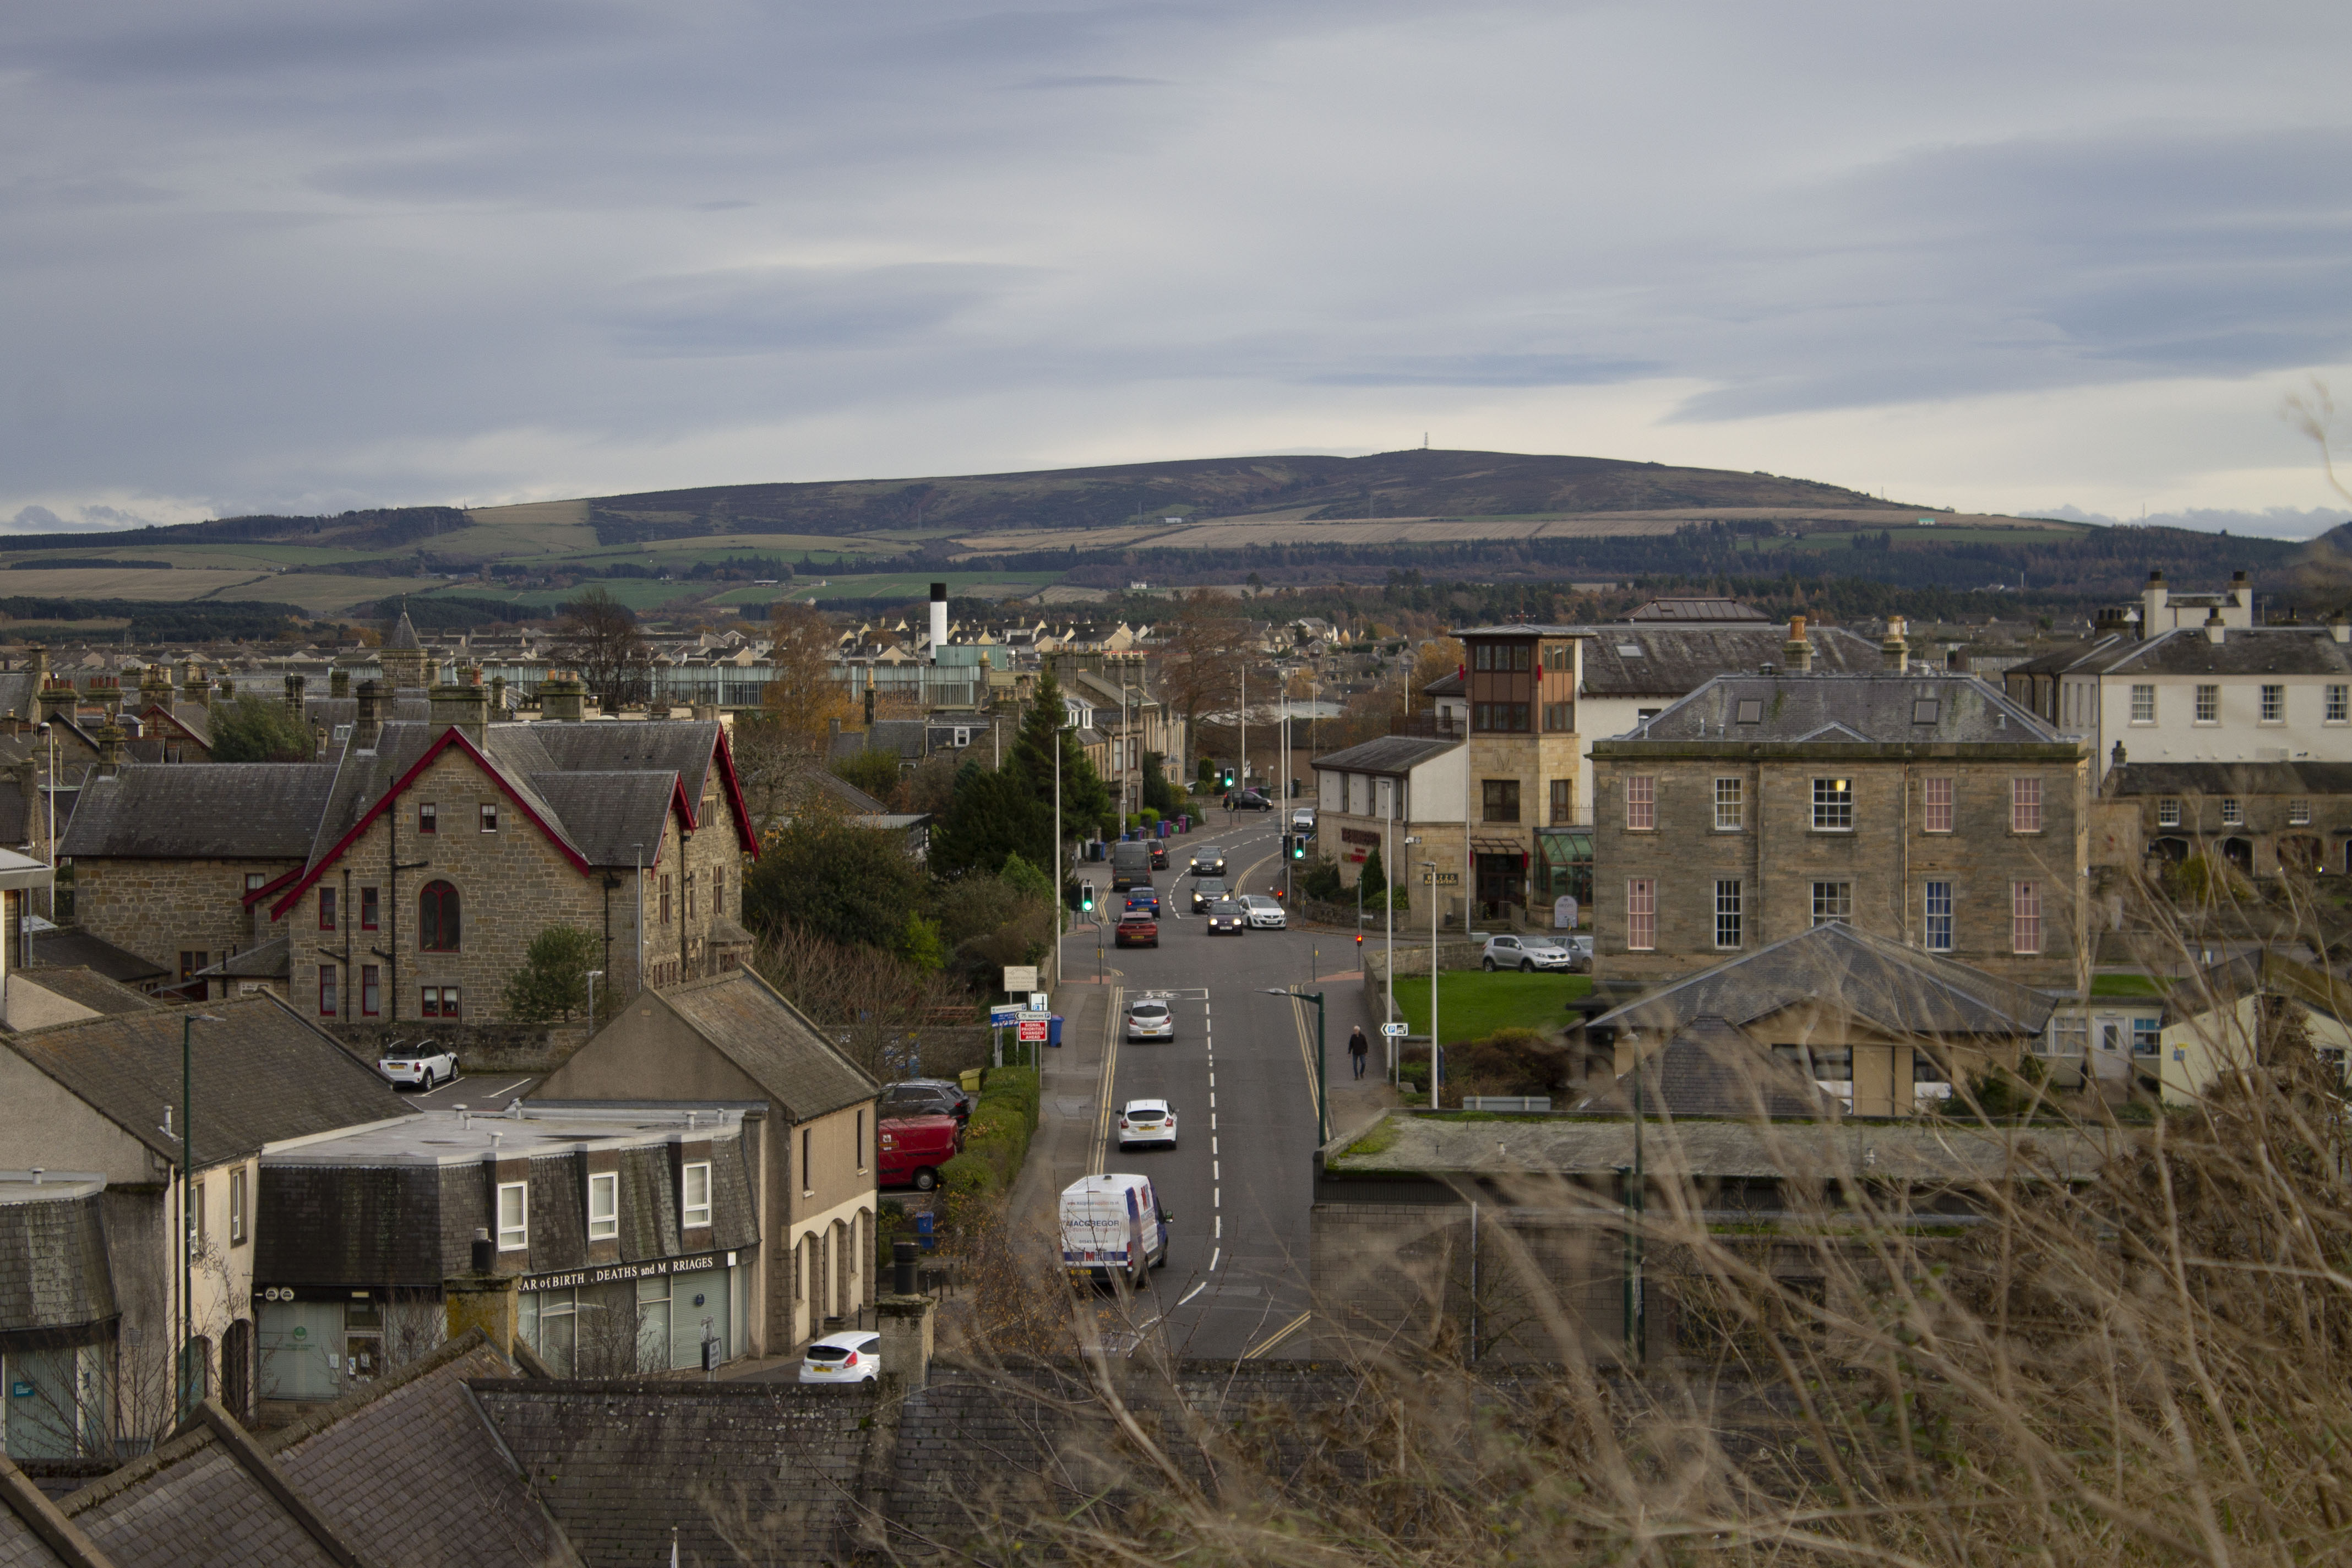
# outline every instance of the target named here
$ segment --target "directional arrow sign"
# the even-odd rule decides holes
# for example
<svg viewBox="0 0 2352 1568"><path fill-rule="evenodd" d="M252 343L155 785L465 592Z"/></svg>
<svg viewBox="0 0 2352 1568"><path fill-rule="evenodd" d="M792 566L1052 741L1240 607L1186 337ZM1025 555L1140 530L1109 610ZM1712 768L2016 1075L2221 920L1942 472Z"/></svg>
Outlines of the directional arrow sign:
<svg viewBox="0 0 2352 1568"><path fill-rule="evenodd" d="M1384 1023L1381 1026L1381 1032L1384 1037L1405 1037L1409 1032L1409 1027L1406 1024L1399 1022Z"/></svg>

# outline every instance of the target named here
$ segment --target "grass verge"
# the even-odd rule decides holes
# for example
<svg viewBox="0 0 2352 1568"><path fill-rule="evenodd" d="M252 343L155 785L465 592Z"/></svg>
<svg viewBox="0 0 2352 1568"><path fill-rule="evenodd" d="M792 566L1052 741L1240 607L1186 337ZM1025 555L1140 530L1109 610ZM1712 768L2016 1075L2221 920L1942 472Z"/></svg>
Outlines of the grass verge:
<svg viewBox="0 0 2352 1568"><path fill-rule="evenodd" d="M1568 1023L1567 1005L1590 994L1592 981L1589 975L1474 970L1442 973L1438 984L1440 1021L1446 1043L1482 1038L1507 1026L1555 1030ZM1415 1035L1428 1035L1430 998L1426 977L1401 977L1396 987L1397 1006Z"/></svg>

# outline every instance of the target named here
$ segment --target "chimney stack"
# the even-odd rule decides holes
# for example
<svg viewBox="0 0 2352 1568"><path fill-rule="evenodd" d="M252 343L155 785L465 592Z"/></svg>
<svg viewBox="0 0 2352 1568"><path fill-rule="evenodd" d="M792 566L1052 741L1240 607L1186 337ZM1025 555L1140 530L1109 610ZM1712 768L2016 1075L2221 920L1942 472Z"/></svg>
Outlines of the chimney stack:
<svg viewBox="0 0 2352 1568"><path fill-rule="evenodd" d="M158 664L148 666L142 675L139 689L139 704L142 711L152 707L160 707L167 713L173 712L176 706L176 690L168 667Z"/></svg>
<svg viewBox="0 0 2352 1568"><path fill-rule="evenodd" d="M307 683L304 675L290 674L284 677L285 702L289 716L299 727L306 721L305 688Z"/></svg>
<svg viewBox="0 0 2352 1568"><path fill-rule="evenodd" d="M1791 673L1809 673L1811 668L1811 647L1807 638L1805 616L1794 615L1790 619L1787 641L1784 645L1784 664Z"/></svg>
<svg viewBox="0 0 2352 1568"><path fill-rule="evenodd" d="M2347 612L2339 610L2330 616L2326 624L2331 638L2338 644L2352 642L2352 622L2347 622Z"/></svg>
<svg viewBox="0 0 2352 1568"><path fill-rule="evenodd" d="M95 737L98 748L97 770L100 776L112 777L119 773L121 759L122 744L125 738L123 731L110 721L100 726Z"/></svg>
<svg viewBox="0 0 2352 1568"><path fill-rule="evenodd" d="M2218 605L2210 612L2203 625L2204 635L2209 644L2219 645L2225 643L2226 625Z"/></svg>
<svg viewBox="0 0 2352 1568"><path fill-rule="evenodd" d="M940 650L947 646L949 638L949 626L946 583L930 584L929 619L932 663L936 666L940 661Z"/></svg>
<svg viewBox="0 0 2352 1568"><path fill-rule="evenodd" d="M58 677L51 676L39 689L38 701L40 719L44 721L71 721L75 717L79 697L70 683Z"/></svg>
<svg viewBox="0 0 2352 1568"><path fill-rule="evenodd" d="M1882 645L1882 652L1886 668L1896 673L1906 672L1908 663L1906 618L1898 615L1888 617L1886 631Z"/></svg>
<svg viewBox="0 0 2352 1568"><path fill-rule="evenodd" d="M446 1337L452 1340L478 1328L502 1356L512 1359L519 1324L519 1275L496 1272L497 1251L486 1227L478 1227L473 1237L469 1270L444 1279Z"/></svg>
<svg viewBox="0 0 2352 1568"><path fill-rule="evenodd" d="M38 694L48 681L48 651L45 645L35 644L29 649L30 662L28 667L33 677L29 687L34 696L24 717L26 722L30 723L39 717Z"/></svg>
<svg viewBox="0 0 2352 1568"><path fill-rule="evenodd" d="M477 748L486 745L488 719L488 689L481 684L478 668L463 672L471 679L434 686L429 692L431 722L436 731L446 728L458 728Z"/></svg>
<svg viewBox="0 0 2352 1568"><path fill-rule="evenodd" d="M2164 616L2168 603L2168 593L2161 569L2151 571L2143 593L2142 636L2152 637L2166 625L2168 618Z"/></svg>
<svg viewBox="0 0 2352 1568"><path fill-rule="evenodd" d="M541 687L540 695L542 719L551 721L581 722L584 717L584 685L574 672L559 670L552 673Z"/></svg>
<svg viewBox="0 0 2352 1568"><path fill-rule="evenodd" d="M383 723L382 688L376 679L360 681L356 697L356 718L351 744L352 750L371 752L375 749Z"/></svg>
<svg viewBox="0 0 2352 1568"><path fill-rule="evenodd" d="M330 669L330 697L333 699L348 699L351 694L351 674L347 668L334 667Z"/></svg>
<svg viewBox="0 0 2352 1568"><path fill-rule="evenodd" d="M205 667L194 661L187 661L183 668L183 691L184 699L194 707L207 707L212 690Z"/></svg>

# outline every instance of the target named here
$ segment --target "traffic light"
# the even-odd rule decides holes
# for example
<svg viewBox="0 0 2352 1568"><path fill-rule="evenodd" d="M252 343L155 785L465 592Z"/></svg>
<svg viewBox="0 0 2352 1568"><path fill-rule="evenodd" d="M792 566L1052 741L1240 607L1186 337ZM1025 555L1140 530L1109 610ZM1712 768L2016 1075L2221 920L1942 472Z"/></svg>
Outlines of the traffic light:
<svg viewBox="0 0 2352 1568"><path fill-rule="evenodd" d="M1235 771L1233 766L1227 765L1222 768L1220 776L1223 787L1229 790L1235 786Z"/></svg>
<svg viewBox="0 0 2352 1568"><path fill-rule="evenodd" d="M1096 898L1095 887L1090 879L1081 882L1081 908L1083 912L1090 912L1095 909Z"/></svg>
<svg viewBox="0 0 2352 1568"><path fill-rule="evenodd" d="M1281 848L1283 855L1286 859L1290 858L1294 839L1290 834L1286 833L1281 836Z"/></svg>
<svg viewBox="0 0 2352 1568"><path fill-rule="evenodd" d="M1303 860L1306 857L1307 836L1303 834L1286 836L1286 842L1290 851L1290 858L1295 860Z"/></svg>

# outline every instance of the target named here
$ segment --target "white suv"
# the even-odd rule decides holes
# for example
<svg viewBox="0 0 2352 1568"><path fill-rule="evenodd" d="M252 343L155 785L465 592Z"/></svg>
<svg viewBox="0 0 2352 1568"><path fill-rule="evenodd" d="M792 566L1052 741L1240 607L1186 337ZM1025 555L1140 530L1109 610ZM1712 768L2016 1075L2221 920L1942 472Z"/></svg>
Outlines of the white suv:
<svg viewBox="0 0 2352 1568"><path fill-rule="evenodd" d="M1481 967L1489 972L1511 967L1525 972L1570 969L1576 957L1569 947L1549 937L1507 935L1491 936L1485 944Z"/></svg>
<svg viewBox="0 0 2352 1568"><path fill-rule="evenodd" d="M1293 811L1290 821L1293 832L1313 833L1315 829L1315 811L1311 808L1297 808Z"/></svg>

